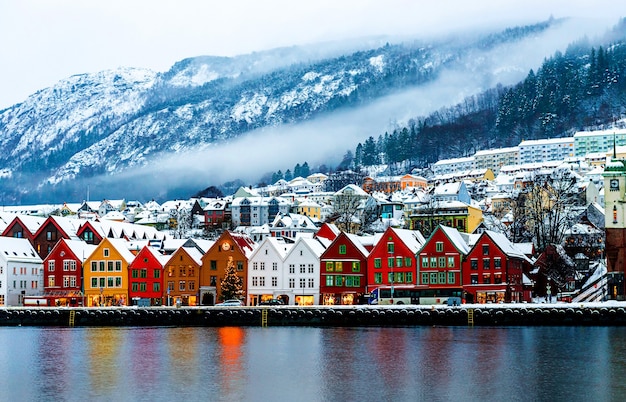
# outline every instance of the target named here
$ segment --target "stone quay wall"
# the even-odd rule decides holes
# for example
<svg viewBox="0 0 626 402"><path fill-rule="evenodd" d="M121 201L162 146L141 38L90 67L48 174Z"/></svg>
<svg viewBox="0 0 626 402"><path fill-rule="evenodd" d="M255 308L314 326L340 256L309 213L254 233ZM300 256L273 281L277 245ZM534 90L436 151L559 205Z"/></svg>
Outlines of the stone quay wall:
<svg viewBox="0 0 626 402"><path fill-rule="evenodd" d="M129 326L200 326L212 327L229 326L301 326L334 327L421 326L616 326L626 326L626 304L564 304L545 306L540 304L526 305L465 305L456 307L438 306L317 306L209 307L151 307L147 308L125 307L90 308L44 307L16 307L0 308L0 326L55 326L60 327Z"/></svg>

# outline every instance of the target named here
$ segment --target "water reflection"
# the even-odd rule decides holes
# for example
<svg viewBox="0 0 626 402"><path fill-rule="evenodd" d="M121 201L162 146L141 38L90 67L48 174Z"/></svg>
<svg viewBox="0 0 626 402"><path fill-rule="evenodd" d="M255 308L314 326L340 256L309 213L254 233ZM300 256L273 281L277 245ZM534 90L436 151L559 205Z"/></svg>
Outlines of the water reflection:
<svg viewBox="0 0 626 402"><path fill-rule="evenodd" d="M0 387L4 400L36 401L43 400L224 400L435 400L623 400L626 395L626 328L587 328L581 327L547 328L441 328L418 327L412 328L63 328L0 328Z"/></svg>

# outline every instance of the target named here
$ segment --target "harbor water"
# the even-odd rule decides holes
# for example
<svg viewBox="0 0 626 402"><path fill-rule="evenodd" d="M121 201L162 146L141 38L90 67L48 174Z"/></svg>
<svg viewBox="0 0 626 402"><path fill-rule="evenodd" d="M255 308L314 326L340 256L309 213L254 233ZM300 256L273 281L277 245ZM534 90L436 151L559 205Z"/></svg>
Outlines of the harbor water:
<svg viewBox="0 0 626 402"><path fill-rule="evenodd" d="M482 400L559 401L597 401L626 400L626 327L421 327L382 328L250 327L116 327L75 328L1 327L0 332L0 387L4 400L23 401L83 401L87 400L162 401L416 401Z"/></svg>

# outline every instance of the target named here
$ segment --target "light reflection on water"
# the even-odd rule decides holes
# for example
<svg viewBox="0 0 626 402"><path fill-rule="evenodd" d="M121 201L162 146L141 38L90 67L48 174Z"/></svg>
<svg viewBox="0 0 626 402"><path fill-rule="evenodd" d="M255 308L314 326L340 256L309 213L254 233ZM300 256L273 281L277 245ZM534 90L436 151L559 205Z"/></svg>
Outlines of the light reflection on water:
<svg viewBox="0 0 626 402"><path fill-rule="evenodd" d="M96 400L135 400L139 401L188 400L259 401L264 400L309 401L372 400L384 401L427 400L437 401L460 400L569 400L625 400L626 393L626 328L592 327L497 328L431 327L399 328L233 328L57 328L1 327L0 332L0 387L3 400L26 401L59 400L75 401Z"/></svg>

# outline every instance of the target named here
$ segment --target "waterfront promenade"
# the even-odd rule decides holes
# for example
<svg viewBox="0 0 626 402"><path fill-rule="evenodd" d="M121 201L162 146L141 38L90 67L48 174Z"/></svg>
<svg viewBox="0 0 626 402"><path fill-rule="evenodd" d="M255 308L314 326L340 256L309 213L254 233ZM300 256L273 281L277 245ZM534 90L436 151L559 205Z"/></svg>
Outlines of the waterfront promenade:
<svg viewBox="0 0 626 402"><path fill-rule="evenodd" d="M201 307L108 307L101 308L39 307L9 307L0 309L0 326L214 326L330 326L334 327L393 326L420 326L424 325L447 326L532 326L539 325L572 326L599 325L626 326L626 302L609 302L599 303L513 304L468 304L453 307L447 306L404 305L388 306L265 306L223 307L219 306Z"/></svg>

